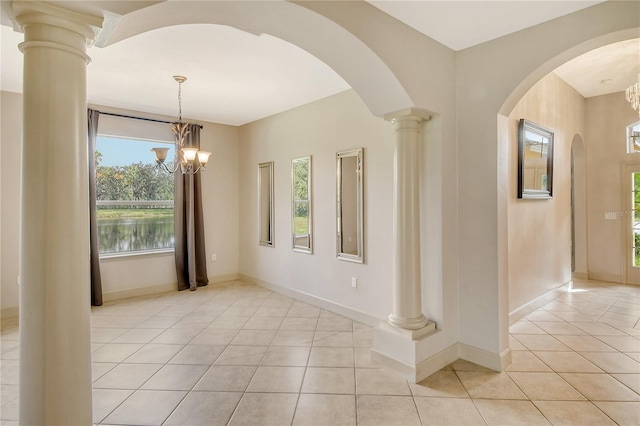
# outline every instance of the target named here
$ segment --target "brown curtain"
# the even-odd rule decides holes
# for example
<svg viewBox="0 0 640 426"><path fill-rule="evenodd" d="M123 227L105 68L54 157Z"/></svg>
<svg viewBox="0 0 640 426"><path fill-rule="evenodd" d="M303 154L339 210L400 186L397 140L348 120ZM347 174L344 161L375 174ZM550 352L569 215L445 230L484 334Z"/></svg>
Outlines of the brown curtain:
<svg viewBox="0 0 640 426"><path fill-rule="evenodd" d="M91 291L91 304L94 306L101 306L103 302L100 268L97 222L96 195L96 164L95 160L96 140L98 130L99 112L88 108L88 138L89 162L88 166L89 174L90 240L90 269Z"/></svg>
<svg viewBox="0 0 640 426"><path fill-rule="evenodd" d="M179 168L174 175L174 224L175 254L178 290L195 290L200 286L206 286L208 282L206 263L206 255L204 235L204 224L201 191L201 173L193 174L181 174ZM200 125L189 124L184 146L189 147L200 148ZM195 168L199 167L199 163L196 158ZM176 123L172 127L175 129Z"/></svg>

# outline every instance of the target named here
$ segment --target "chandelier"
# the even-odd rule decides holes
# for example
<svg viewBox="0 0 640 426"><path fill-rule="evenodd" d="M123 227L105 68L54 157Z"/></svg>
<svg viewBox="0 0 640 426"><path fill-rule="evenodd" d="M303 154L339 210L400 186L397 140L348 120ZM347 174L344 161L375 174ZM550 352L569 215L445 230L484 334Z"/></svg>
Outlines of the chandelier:
<svg viewBox="0 0 640 426"><path fill-rule="evenodd" d="M640 117L640 73L638 73L638 79L636 83L628 87L625 92L626 96L626 100L631 103L631 105L634 110L638 110L639 115Z"/></svg>
<svg viewBox="0 0 640 426"><path fill-rule="evenodd" d="M156 167L168 173L176 173L179 168L182 174L196 174L200 169L204 170L212 152L201 151L196 148L185 146L189 132L189 123L182 123L181 92L181 85L188 79L183 76L172 76L178 83L178 96L179 118L178 123L172 123L171 129L175 136L175 147L174 164L173 168L169 168L165 162L170 148L162 147L155 147L150 150L156 154ZM198 161L196 164L196 157Z"/></svg>

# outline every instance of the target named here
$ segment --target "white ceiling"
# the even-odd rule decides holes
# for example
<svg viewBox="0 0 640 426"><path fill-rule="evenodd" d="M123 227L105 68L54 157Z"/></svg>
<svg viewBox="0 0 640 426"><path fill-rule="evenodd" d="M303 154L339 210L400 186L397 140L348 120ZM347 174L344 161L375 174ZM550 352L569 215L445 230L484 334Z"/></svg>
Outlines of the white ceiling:
<svg viewBox="0 0 640 426"><path fill-rule="evenodd" d="M173 116L177 115L177 84L171 77L180 73L189 79L183 85L183 116L195 120L241 125L349 89L348 84L328 66L305 51L289 43L265 34L259 36L226 26L214 25L182 25L150 31L103 48L93 47L88 52L93 60L87 71L89 103ZM375 6L454 50L466 48L595 4L600 1L369 1ZM623 45L600 48L583 62L578 58L560 68L557 73L586 97L619 91L633 82L640 67L640 42L636 40ZM1 90L21 93L22 57L16 46L22 39L22 34L14 33L10 27L2 26L0 34L1 48ZM613 80L606 85L599 82L608 79Z"/></svg>

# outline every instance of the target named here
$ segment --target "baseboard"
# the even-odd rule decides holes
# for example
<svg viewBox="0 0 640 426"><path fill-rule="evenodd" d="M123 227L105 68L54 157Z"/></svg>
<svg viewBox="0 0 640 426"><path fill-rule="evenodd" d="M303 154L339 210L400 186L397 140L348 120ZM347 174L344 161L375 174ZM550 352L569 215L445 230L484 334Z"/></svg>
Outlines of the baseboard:
<svg viewBox="0 0 640 426"><path fill-rule="evenodd" d="M0 318L5 319L13 318L18 316L19 314L19 308L17 307L10 307L6 308L3 308L0 312Z"/></svg>
<svg viewBox="0 0 640 426"><path fill-rule="evenodd" d="M107 292L103 292L103 301L111 301L135 297L151 295L171 291L177 291L177 282L163 284L143 287L118 290ZM228 274L210 277L208 278L210 284L233 281L238 279L238 273Z"/></svg>
<svg viewBox="0 0 640 426"><path fill-rule="evenodd" d="M447 348L422 361L416 366L415 377L416 384L445 367L455 361L459 358L459 344L455 343Z"/></svg>
<svg viewBox="0 0 640 426"><path fill-rule="evenodd" d="M513 325L513 324L556 298L563 292L569 289L571 284L571 280L542 295L517 308L509 313L509 325Z"/></svg>
<svg viewBox="0 0 640 426"><path fill-rule="evenodd" d="M617 283L623 283L624 281L622 275L616 274L604 273L600 273L588 272L588 279L591 280L608 282Z"/></svg>
<svg viewBox="0 0 640 426"><path fill-rule="evenodd" d="M572 275L574 279L587 280L589 279L589 273L587 272L580 272L574 271L572 274Z"/></svg>
<svg viewBox="0 0 640 426"><path fill-rule="evenodd" d="M502 353L498 354L486 351L485 350L461 343L458 344L459 350L459 358L490 369L496 371L503 371L511 362L511 352L510 348L505 349Z"/></svg>
<svg viewBox="0 0 640 426"><path fill-rule="evenodd" d="M317 296L276 284L243 274L239 274L238 279L245 282L259 286L298 300L315 305L321 308L370 326L375 327L379 324L380 319L359 311L322 298Z"/></svg>

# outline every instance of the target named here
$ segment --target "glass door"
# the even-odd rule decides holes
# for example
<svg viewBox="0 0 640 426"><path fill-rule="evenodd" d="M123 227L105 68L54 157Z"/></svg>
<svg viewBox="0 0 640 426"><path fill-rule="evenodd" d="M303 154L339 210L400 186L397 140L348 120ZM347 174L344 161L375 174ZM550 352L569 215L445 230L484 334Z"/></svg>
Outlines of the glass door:
<svg viewBox="0 0 640 426"><path fill-rule="evenodd" d="M627 243L626 247L627 259L627 283L640 284L640 170L635 168L630 174L628 182L629 182L627 194L625 197L628 201L629 209L628 214L623 215L627 218L626 225Z"/></svg>

